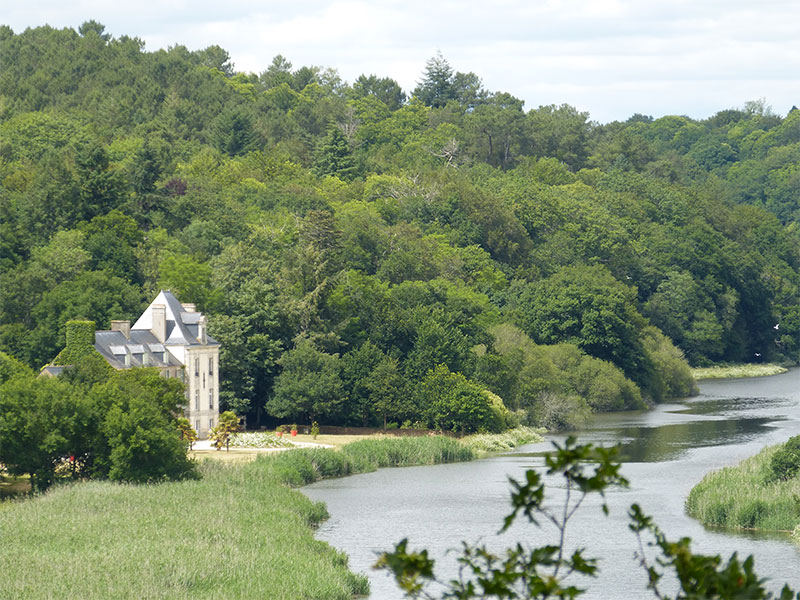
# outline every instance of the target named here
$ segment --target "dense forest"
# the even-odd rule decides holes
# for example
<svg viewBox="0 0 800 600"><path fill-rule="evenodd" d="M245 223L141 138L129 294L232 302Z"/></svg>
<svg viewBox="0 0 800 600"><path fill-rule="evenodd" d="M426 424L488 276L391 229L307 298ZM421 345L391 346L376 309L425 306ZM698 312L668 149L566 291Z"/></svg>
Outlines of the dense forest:
<svg viewBox="0 0 800 600"><path fill-rule="evenodd" d="M405 91L391 78L367 73L348 84L329 68L294 66L279 54L261 74L237 72L222 47L191 51L180 45L148 53L140 39L108 35L102 25L90 20L78 30L38 27L19 33L0 26L0 351L38 370L64 347L65 322L80 317L108 329L110 319L135 318L162 288L208 313L210 331L221 343L221 408L248 415L251 426L285 419L352 425L420 424L440 428L501 429L512 420L563 428L594 410L634 408L694 390L688 364L773 361L795 363L800 356L800 111L793 107L784 118L757 100L698 121L684 116L637 116L602 125L570 105L529 107L508 93L485 90L477 74L456 72L440 54L421 66L417 89Z"/></svg>

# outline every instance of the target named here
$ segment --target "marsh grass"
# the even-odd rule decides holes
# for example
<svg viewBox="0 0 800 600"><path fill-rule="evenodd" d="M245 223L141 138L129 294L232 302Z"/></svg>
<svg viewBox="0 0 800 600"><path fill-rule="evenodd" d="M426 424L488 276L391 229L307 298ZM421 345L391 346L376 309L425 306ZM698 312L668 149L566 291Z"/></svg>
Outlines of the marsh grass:
<svg viewBox="0 0 800 600"><path fill-rule="evenodd" d="M155 485L127 485L104 482L90 482L58 487L33 501L21 502L3 511L1 523L3 542L0 552L0 567L5 577L3 593L7 598L147 598L157 599L238 598L312 598L344 600L368 590L365 577L348 572L346 556L314 538L312 527L328 516L324 506L281 484L274 471L251 464L227 464L207 461L201 465L203 480Z"/></svg>
<svg viewBox="0 0 800 600"><path fill-rule="evenodd" d="M474 452L453 438L434 436L418 438L391 438L359 441L337 450L317 448L263 455L251 462L230 463L208 460L200 463L201 480L150 485L129 485L97 481L58 486L32 500L8 502L0 514L0 569L4 576L2 597L25 599L57 598L106 599L282 599L347 600L369 591L366 577L349 572L346 555L313 538L313 528L327 517L326 508L290 488L321 479L393 466L468 460L475 457Z"/></svg>
<svg viewBox="0 0 800 600"><path fill-rule="evenodd" d="M544 439L540 433L544 430L539 430L528 427L519 427L500 434L476 434L464 437L460 441L478 453L484 453L505 452L521 445L540 442Z"/></svg>
<svg viewBox="0 0 800 600"><path fill-rule="evenodd" d="M322 448L299 449L283 453L260 457L257 461L276 472L282 480L293 486L305 485L324 478L337 477L373 471L379 468L404 466L425 465L473 460L477 456L474 451L456 439L443 436L427 436L425 437L390 437L366 439L350 443L337 450Z"/></svg>
<svg viewBox="0 0 800 600"><path fill-rule="evenodd" d="M796 477L787 481L767 483L770 459L781 445L766 448L758 454L743 461L739 464L710 473L691 490L686 502L687 513L707 525L734 528L779 531L791 531L800 525L800 478Z"/></svg>
<svg viewBox="0 0 800 600"><path fill-rule="evenodd" d="M785 373L788 369L777 364L746 364L697 368L692 369L692 373L695 379L699 380L704 379L742 378L768 376Z"/></svg>

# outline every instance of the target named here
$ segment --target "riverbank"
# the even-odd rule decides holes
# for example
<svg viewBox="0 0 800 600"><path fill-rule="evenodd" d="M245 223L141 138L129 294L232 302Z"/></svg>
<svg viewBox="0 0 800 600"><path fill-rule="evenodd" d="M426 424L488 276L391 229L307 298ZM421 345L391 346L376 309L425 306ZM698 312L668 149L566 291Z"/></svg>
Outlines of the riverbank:
<svg viewBox="0 0 800 600"><path fill-rule="evenodd" d="M695 380L737 378L762 377L786 373L788 369L780 365L772 363L765 364L753 364L723 365L710 367L692 368L692 374Z"/></svg>
<svg viewBox="0 0 800 600"><path fill-rule="evenodd" d="M314 527L328 516L324 504L312 502L294 488L320 479L370 471L382 467L474 460L479 453L458 440L440 435L414 438L365 439L336 449L312 448L262 455L248 462L202 461L200 480L149 485L124 485L99 481L57 486L41 497L13 502L2 512L3 545L0 551L0 568L4 574L4 592L17 598L79 597L91 600L103 598L201 599L266 597L280 599L348 600L367 591L366 577L349 572L347 556L314 537Z"/></svg>
<svg viewBox="0 0 800 600"><path fill-rule="evenodd" d="M795 532L795 540L800 541L800 476L784 481L767 482L771 458L782 445L766 447L756 455L746 459L738 464L707 474L690 492L686 501L686 512L706 525L727 528L787 532Z"/></svg>

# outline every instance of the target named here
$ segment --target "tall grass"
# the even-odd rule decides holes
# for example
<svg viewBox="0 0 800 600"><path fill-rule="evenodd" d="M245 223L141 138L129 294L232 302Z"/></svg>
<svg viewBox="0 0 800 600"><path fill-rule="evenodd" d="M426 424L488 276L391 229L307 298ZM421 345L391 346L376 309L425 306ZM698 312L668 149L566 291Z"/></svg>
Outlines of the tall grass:
<svg viewBox="0 0 800 600"><path fill-rule="evenodd" d="M0 512L0 571L4 575L3 598L162 599L274 598L287 600L301 598L347 600L368 590L365 577L348 572L346 556L314 538L312 527L327 516L324 506L281 484L275 473L251 463L234 465L208 461L201 466L203 478L198 481L135 486L98 481L59 487L32 501L18 502Z"/></svg>
<svg viewBox="0 0 800 600"><path fill-rule="evenodd" d="M537 443L543 441L540 431L529 427L519 427L500 434L476 434L464 437L460 441L478 453L482 453L501 452L508 451L518 446L531 443Z"/></svg>
<svg viewBox="0 0 800 600"><path fill-rule="evenodd" d="M766 448L758 454L743 461L739 464L708 474L691 491L686 502L687 512L705 524L724 527L781 531L791 531L800 525L800 478L766 484L770 459L781 445Z"/></svg>
<svg viewBox="0 0 800 600"><path fill-rule="evenodd" d="M283 481L293 486L305 485L324 478L345 476L351 474L373 471L379 468L418 465L425 465L473 460L477 456L474 451L455 439L443 436L428 436L424 437L398 437L361 440L345 445L339 451L325 448L301 449L273 455L259 457L256 462L273 471Z"/></svg>
<svg viewBox="0 0 800 600"><path fill-rule="evenodd" d="M742 378L767 376L785 373L787 369L777 364L768 363L770 364L751 364L729 365L722 365L718 366L692 369L692 374L696 380L707 379L734 378Z"/></svg>
<svg viewBox="0 0 800 600"><path fill-rule="evenodd" d="M7 502L0 514L0 568L4 581L1 597L25 599L57 598L106 599L288 599L343 600L369 592L366 577L348 572L346 555L313 538L313 527L328 516L324 506L289 488L323 478L367 471L381 467L469 460L476 454L457 440L437 436L417 438L392 438L358 441L337 451L329 449L302 449L260 457L250 463L226 463L209 460L200 465L202 480L151 485L129 485L97 481L55 487L46 494L29 501Z"/></svg>

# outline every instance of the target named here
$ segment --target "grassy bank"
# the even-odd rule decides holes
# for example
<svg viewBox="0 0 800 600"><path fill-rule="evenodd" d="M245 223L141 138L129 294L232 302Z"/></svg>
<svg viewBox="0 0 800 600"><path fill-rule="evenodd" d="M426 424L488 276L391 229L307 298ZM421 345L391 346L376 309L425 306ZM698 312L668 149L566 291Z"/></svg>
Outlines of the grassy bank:
<svg viewBox="0 0 800 600"><path fill-rule="evenodd" d="M389 438L359 441L339 449L305 449L260 456L252 462L226 463L206 460L201 466L202 480L141 486L94 482L56 487L42 497L13 503L0 513L0 569L4 575L4 595L15 598L120 598L181 599L254 598L344 600L367 591L366 578L348 572L346 556L313 537L313 527L327 516L326 509L288 486L302 485L323 478L373 470L382 467L471 460L476 452L455 439L439 436L415 438Z"/></svg>
<svg viewBox="0 0 800 600"><path fill-rule="evenodd" d="M540 442L544 439L541 434L545 430L539 430L528 427L519 427L500 434L475 434L461 438L461 442L480 454L508 451L521 445Z"/></svg>
<svg viewBox="0 0 800 600"><path fill-rule="evenodd" d="M788 369L777 364L750 364L728 365L700 368L693 368L692 373L695 379L699 380L704 379L739 378L758 377L780 374L787 372Z"/></svg>
<svg viewBox="0 0 800 600"><path fill-rule="evenodd" d="M765 483L771 457L781 445L768 448L734 466L710 473L692 489L687 499L686 508L688 513L707 525L735 528L756 529L776 531L791 531L800 525L800 477L781 482Z"/></svg>

